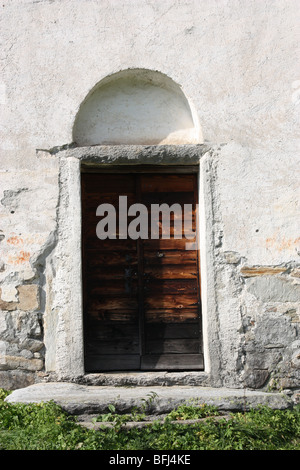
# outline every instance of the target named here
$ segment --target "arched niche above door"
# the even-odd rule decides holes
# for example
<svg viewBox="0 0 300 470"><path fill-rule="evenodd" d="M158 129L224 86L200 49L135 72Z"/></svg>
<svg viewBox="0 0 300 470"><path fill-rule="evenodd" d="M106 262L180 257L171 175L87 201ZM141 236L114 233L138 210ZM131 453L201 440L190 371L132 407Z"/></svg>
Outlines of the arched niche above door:
<svg viewBox="0 0 300 470"><path fill-rule="evenodd" d="M191 105L179 85L170 78L159 72L142 69L128 69L107 77L97 84L88 94L80 107L75 120L73 131L73 140L78 146L132 144L155 145L178 144L191 144L202 143L201 130L196 116Z"/></svg>

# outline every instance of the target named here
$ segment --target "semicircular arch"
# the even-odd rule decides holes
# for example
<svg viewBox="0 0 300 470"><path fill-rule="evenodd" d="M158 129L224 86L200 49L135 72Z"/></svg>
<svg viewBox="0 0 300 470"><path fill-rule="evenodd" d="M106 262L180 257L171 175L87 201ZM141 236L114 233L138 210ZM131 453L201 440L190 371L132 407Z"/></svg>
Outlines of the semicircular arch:
<svg viewBox="0 0 300 470"><path fill-rule="evenodd" d="M128 69L109 76L99 82L88 94L81 105L75 119L73 130L73 141L79 146L128 144L132 145L185 144L203 143L200 126L192 106L189 102L179 85L166 75L160 72L143 69Z"/></svg>

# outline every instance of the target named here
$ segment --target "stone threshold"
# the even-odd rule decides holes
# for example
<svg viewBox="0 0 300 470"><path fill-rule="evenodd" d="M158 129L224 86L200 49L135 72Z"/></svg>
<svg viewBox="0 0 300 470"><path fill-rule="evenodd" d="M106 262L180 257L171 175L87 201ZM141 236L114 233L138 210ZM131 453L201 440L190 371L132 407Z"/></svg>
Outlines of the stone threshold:
<svg viewBox="0 0 300 470"><path fill-rule="evenodd" d="M158 371L133 371L119 372L113 371L115 372L93 373L88 373L81 377L76 379L76 383L79 383L83 385L116 386L116 387L123 386L165 386L186 385L209 386L209 374L202 371L186 371L182 372Z"/></svg>
<svg viewBox="0 0 300 470"><path fill-rule="evenodd" d="M160 415L168 413L177 407L184 404L191 405L201 405L205 404L215 406L222 411L245 411L260 405L266 405L274 409L287 409L293 406L292 400L282 393L270 393L259 391L238 389L203 387L204 386L176 385L167 387L161 386L140 386L136 387L120 386L83 385L65 382L50 382L35 384L22 389L14 390L5 400L10 403L29 403L46 402L52 400L69 413L75 415L88 415L105 413L109 412L108 405L113 404L117 413L129 413L135 408L141 409L147 407L147 413L154 415Z"/></svg>

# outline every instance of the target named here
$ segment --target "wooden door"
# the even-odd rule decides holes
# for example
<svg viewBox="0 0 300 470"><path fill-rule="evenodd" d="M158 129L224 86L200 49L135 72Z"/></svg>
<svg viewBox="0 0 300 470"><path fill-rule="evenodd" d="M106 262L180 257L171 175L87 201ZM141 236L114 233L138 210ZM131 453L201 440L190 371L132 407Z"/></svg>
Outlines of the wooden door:
<svg viewBox="0 0 300 470"><path fill-rule="evenodd" d="M173 219L179 216L170 211L170 238L165 238L166 234L160 230L165 227L161 215L157 222L160 228L158 239L151 238L151 220L154 204L180 205L183 214L184 204L192 204L194 209L185 216L190 217L192 231L196 229L195 208L197 201L197 180L195 174L119 173L82 173L82 235L83 257L83 284L85 367L87 372L115 370L195 370L203 369L199 267L199 252L195 250L186 250L186 243L191 241L180 235ZM128 209L133 203L140 203L147 208L148 220L148 237L132 239L128 236L124 239L119 239L119 196L126 196ZM96 208L104 202L115 206L117 223L116 238L100 240L96 234L96 227L101 217L96 215ZM135 217L127 217L129 225Z"/></svg>

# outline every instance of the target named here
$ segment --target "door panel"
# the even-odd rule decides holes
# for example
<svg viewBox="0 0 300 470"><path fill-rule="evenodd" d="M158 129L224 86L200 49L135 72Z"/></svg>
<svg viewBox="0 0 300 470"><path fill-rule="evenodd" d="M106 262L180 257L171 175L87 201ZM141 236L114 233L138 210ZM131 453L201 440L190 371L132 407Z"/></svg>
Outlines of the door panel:
<svg viewBox="0 0 300 470"><path fill-rule="evenodd" d="M184 220L179 216L184 214L184 204L194 205L188 213L188 218L191 222L190 229L195 231L196 227L195 216L196 192L196 175L141 175L141 199L150 210L152 204L168 204L170 208L180 209L171 214L170 230L163 231L163 216L159 216L160 240L150 239L143 241L144 274L143 278L144 290L144 326L145 332L144 345L141 364L141 369L190 369L198 369L203 367L203 360L200 339L200 313L197 252L185 250L184 223L177 225L177 220ZM183 339L178 325L189 326L185 331L185 335ZM168 233L171 238L161 238ZM163 333L167 328L168 334ZM173 324L177 327L172 329Z"/></svg>
<svg viewBox="0 0 300 470"><path fill-rule="evenodd" d="M139 315L138 300L137 246L136 241L129 239L124 240L110 239L100 240L96 235L96 226L100 219L96 214L97 205L108 203L118 208L119 195L126 195L130 204L135 203L135 177L129 174L125 178L121 175L82 174L82 230L83 252L83 281L85 365L86 371L103 370L125 370L136 369L140 367ZM118 231L118 211L116 211L117 219L117 233Z"/></svg>
<svg viewBox="0 0 300 470"><path fill-rule="evenodd" d="M165 221L160 214L155 222L159 230L159 239L151 239L152 204L177 204L183 213L185 204L193 205L192 209L185 213L185 221L190 221L190 234L194 235L196 228L195 212L197 200L196 174L126 174L82 173L82 234L83 256L83 288L85 351L85 371L118 370L182 370L203 369L199 268L198 252L185 249L186 242L192 242L183 237L184 225L176 223L182 214L170 212L170 238L166 238ZM118 208L119 196L127 196L127 206L139 202L148 208L148 239L98 239L96 235L96 226L100 219L96 214L97 206L103 203L110 203L116 208L117 222L116 234L118 237ZM128 218L128 223L134 218Z"/></svg>

